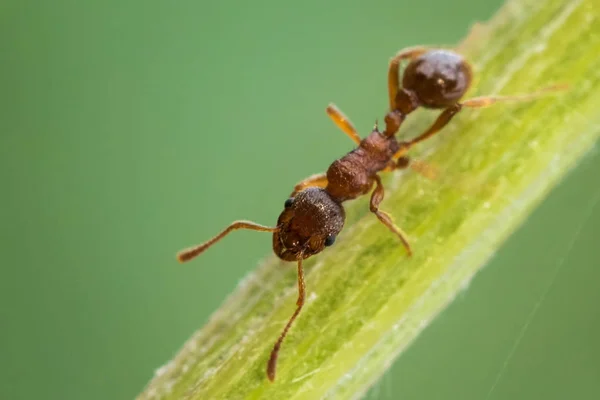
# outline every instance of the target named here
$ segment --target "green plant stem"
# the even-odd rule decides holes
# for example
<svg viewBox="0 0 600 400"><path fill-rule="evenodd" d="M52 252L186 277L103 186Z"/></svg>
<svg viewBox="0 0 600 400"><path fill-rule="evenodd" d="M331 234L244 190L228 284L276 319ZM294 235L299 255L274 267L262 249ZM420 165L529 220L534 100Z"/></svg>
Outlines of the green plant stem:
<svg viewBox="0 0 600 400"><path fill-rule="evenodd" d="M273 256L249 276L202 328L184 346L171 362L160 368L139 399L280 399L357 398L369 388L422 330L468 283L507 238L566 173L593 147L600 133L600 25L596 0L514 0L507 3L488 24L475 26L459 50L473 63L477 80L469 96L526 93L556 83L570 83L569 91L527 103L498 104L485 110L463 110L441 134L415 149L438 171L438 178L431 181L410 171L385 175L386 197L381 205L410 236L415 255L409 259L395 237L369 213L365 198L349 204L347 225L335 246L305 263L308 301L283 345L275 383L269 383L264 372L272 345L294 309L297 295L294 264L282 265ZM418 112L402 127L402 132L417 132L428 117Z"/></svg>

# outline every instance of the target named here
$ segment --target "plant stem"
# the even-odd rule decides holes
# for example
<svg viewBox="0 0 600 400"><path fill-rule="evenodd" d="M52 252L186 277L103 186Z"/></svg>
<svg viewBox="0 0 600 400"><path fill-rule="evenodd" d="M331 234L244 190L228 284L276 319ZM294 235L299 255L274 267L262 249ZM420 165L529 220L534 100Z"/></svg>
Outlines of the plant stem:
<svg viewBox="0 0 600 400"><path fill-rule="evenodd" d="M595 0L514 0L507 3L488 24L476 26L459 49L474 65L477 81L468 96L528 93L555 83L569 83L570 90L527 103L499 104L484 110L465 110L439 135L416 148L438 172L438 179L428 180L412 172L386 174L386 196L381 208L393 215L396 222L410 237L415 256L409 259L395 237L369 213L365 198L349 204L347 225L336 245L306 262L307 303L281 348L276 383L269 383L264 372L272 345L294 309L297 293L294 267L284 267L273 257L248 276L216 313L184 346L172 361L160 369L138 399L280 399L357 398L368 389L426 326L465 287L511 233L515 231L533 209L594 145L600 133L600 21ZM414 133L423 126L426 116L411 116L401 131Z"/></svg>

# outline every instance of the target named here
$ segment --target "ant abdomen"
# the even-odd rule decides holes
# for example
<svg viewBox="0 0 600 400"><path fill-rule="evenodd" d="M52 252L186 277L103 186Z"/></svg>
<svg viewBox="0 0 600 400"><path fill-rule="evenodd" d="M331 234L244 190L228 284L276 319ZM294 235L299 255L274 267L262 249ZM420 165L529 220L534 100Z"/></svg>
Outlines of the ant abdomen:
<svg viewBox="0 0 600 400"><path fill-rule="evenodd" d="M429 108L445 108L457 103L470 86L472 73L469 65L459 54L446 50L434 50L425 53L411 61L407 66L403 75L403 88L415 95L420 105Z"/></svg>

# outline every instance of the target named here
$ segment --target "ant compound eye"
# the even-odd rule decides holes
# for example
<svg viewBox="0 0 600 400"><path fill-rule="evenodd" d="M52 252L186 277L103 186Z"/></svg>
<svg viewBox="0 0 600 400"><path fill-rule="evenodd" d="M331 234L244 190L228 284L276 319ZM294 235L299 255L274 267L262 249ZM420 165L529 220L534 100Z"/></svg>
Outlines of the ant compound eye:
<svg viewBox="0 0 600 400"><path fill-rule="evenodd" d="M287 208L291 207L294 201L294 198L289 198L285 201L284 206L286 208Z"/></svg>
<svg viewBox="0 0 600 400"><path fill-rule="evenodd" d="M335 243L336 237L335 235L329 235L331 236L327 236L327 238L325 240L324 245L328 247L331 246Z"/></svg>

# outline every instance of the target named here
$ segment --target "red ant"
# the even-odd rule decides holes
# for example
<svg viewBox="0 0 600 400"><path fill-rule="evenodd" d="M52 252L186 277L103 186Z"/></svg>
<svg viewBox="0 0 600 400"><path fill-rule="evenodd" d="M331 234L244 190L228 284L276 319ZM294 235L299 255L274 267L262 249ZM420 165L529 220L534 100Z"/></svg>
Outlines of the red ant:
<svg viewBox="0 0 600 400"><path fill-rule="evenodd" d="M388 74L388 89L390 110L385 117L385 130L380 132L376 124L371 134L362 140L348 118L334 105L329 105L326 111L336 125L356 143L357 147L330 165L327 172L311 176L297 184L287 201L275 227L268 227L248 221L236 221L207 242L180 252L177 259L182 262L192 259L234 230L246 229L273 233L272 245L275 254L282 260L297 262L298 290L297 307L274 345L267 366L267 376L271 382L275 379L277 359L282 342L305 302L305 285L302 260L319 253L326 247L333 245L337 236L344 226L345 212L342 203L367 194L375 184L370 200L370 211L392 232L396 234L410 256L412 251L405 234L393 222L389 214L378 208L384 197L384 189L378 172L407 168L411 160L405 155L412 147L437 133L463 108L483 108L499 101L521 101L539 96L540 92L523 96L501 97L496 96L478 97L459 102L471 84L472 70L468 62L455 52L423 47L415 47L401 50L390 60ZM419 107L443 110L435 122L423 133L409 141L398 141L395 136L406 116ZM399 81L399 66L405 60L409 61L402 75L402 86Z"/></svg>

